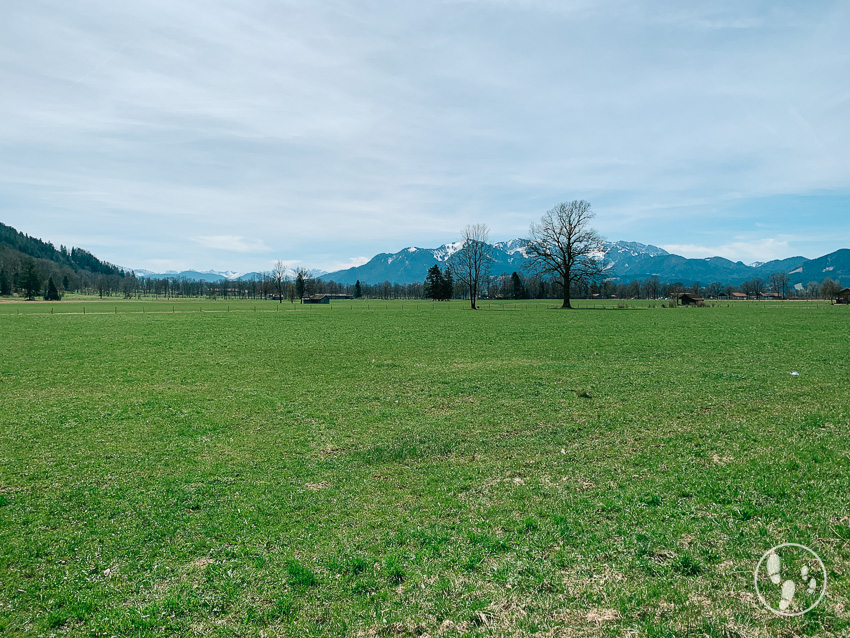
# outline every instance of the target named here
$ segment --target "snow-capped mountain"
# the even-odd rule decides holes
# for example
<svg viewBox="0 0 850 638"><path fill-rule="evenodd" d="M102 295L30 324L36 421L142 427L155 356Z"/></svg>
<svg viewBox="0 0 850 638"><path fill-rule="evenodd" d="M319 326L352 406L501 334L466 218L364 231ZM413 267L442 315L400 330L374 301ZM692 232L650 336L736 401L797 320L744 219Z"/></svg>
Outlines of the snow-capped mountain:
<svg viewBox="0 0 850 638"><path fill-rule="evenodd" d="M415 247L405 248L396 253L384 253L377 255L364 265L322 275L321 279L352 285L357 280L374 284L386 281L401 283L410 283L423 280L428 269L436 263L442 266L462 247L462 241L444 244L434 249ZM526 249L527 240L519 237L511 240L495 243L492 250L493 261L490 267L490 274L496 276L522 271L528 261ZM634 242L605 242L603 251L599 256L608 260L610 269L623 260L640 255L654 256L668 254L663 249Z"/></svg>
<svg viewBox="0 0 850 638"><path fill-rule="evenodd" d="M716 281L734 285L755 277L766 279L775 272L792 272L792 282L807 275L804 265L808 260L802 256L764 263L754 266L718 257L703 259L689 259L672 254L657 246L627 241L603 242L603 250L597 257L605 260L607 277L620 282L628 282L657 276L663 282L680 282L689 285L696 281L706 284ZM428 269L435 264L442 266L462 246L461 242L453 242L433 249L409 247L393 254L381 253L362 266L321 275L321 279L352 285L356 281L373 284L388 281L395 283L410 283L423 280ZM518 238L494 244L490 274L496 276L518 272L528 272L528 258L525 250L526 240Z"/></svg>
<svg viewBox="0 0 850 638"><path fill-rule="evenodd" d="M429 249L411 248L406 249L411 252L416 251L423 251L432 252L434 258L438 261L445 262L463 246L463 241L456 241L456 242L445 244L436 249L433 250Z"/></svg>
<svg viewBox="0 0 850 638"><path fill-rule="evenodd" d="M512 255L518 253L523 257L527 257L526 247L527 243L526 239L517 238L509 241L494 243L494 247L505 252L506 253Z"/></svg>
<svg viewBox="0 0 850 638"><path fill-rule="evenodd" d="M263 278L263 273L257 272L219 271L215 270L201 271L192 270L178 271L171 270L158 273L144 269L127 269L133 271L137 277L156 279L182 279L204 281L212 283L223 279L232 281L258 279ZM310 277L319 278L327 271L316 269L309 269ZM286 273L287 278L294 279L297 273L295 269L287 268Z"/></svg>
<svg viewBox="0 0 850 638"><path fill-rule="evenodd" d="M688 286L697 281L705 285L712 282L735 285L756 277L766 280L775 272L788 272L792 284L820 281L826 276L843 281L850 278L850 250L843 249L814 260L798 257L747 265L740 261L735 262L719 257L700 259L689 259L668 252L660 247L629 241L603 242L603 249L597 257L606 261L606 273L609 278L623 283L655 277L666 283L680 282ZM462 242L450 242L435 248L407 247L395 253L380 253L363 265L329 273L316 270L310 271L313 278L353 285L358 279L363 283L375 284L387 281L394 283L410 283L423 281L428 269L436 264L445 267L447 261L462 247ZM496 276L530 272L525 239L517 238L493 244L490 274ZM262 272L241 273L234 271L191 271L156 273L142 269L135 269L136 276L156 278L182 278L209 281L262 278ZM291 269L286 274L293 279L296 273Z"/></svg>

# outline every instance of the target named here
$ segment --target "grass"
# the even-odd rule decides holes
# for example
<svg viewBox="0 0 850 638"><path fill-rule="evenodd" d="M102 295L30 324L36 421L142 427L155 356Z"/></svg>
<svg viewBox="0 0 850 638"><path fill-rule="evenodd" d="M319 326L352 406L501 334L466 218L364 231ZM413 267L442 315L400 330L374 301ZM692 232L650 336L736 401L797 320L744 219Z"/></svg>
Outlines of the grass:
<svg viewBox="0 0 850 638"><path fill-rule="evenodd" d="M848 308L798 303L733 303L698 309L666 309L639 301L627 310L590 302L574 313L551 310L555 302L492 303L476 314L455 303L355 301L310 308L259 302L155 302L62 302L51 316L45 303L0 303L0 633L11 635L131 635L622 636L842 636L850 633L850 472ZM828 595L817 609L799 618L777 618L758 604L751 573L764 551L785 541L815 548L828 569Z"/></svg>

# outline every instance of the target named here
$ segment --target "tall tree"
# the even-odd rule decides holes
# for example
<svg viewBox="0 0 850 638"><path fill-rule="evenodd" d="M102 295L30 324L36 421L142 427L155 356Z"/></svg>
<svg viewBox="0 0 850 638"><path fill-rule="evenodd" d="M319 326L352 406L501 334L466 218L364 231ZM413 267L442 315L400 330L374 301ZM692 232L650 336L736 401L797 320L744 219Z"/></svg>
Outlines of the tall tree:
<svg viewBox="0 0 850 638"><path fill-rule="evenodd" d="M295 281L296 294L298 299L303 299L304 293L305 293L306 281L309 275L308 271L304 267L297 269Z"/></svg>
<svg viewBox="0 0 850 638"><path fill-rule="evenodd" d="M707 293L710 297L715 299L719 297L723 289L723 284L720 282L711 282L707 288Z"/></svg>
<svg viewBox="0 0 850 638"><path fill-rule="evenodd" d="M476 304L484 278L486 277L492 260L492 246L488 243L489 235L489 230L486 224L466 225L462 231L461 248L451 256L448 263L453 275L457 279L469 289L471 309L478 309Z"/></svg>
<svg viewBox="0 0 850 638"><path fill-rule="evenodd" d="M287 282L286 267L283 261L278 260L275 264L272 274L272 281L278 297L279 303L282 303L284 297L285 287Z"/></svg>
<svg viewBox="0 0 850 638"><path fill-rule="evenodd" d="M24 261L19 276L19 286L25 293L28 300L33 300L39 293L41 289L41 278L34 260L30 257Z"/></svg>
<svg viewBox="0 0 850 638"><path fill-rule="evenodd" d="M657 276L653 276L646 279L644 283L645 296L649 299L656 299L660 296L661 288L660 280Z"/></svg>
<svg viewBox="0 0 850 638"><path fill-rule="evenodd" d="M762 279L758 278L754 278L741 283L741 289L749 298L758 299L764 291L764 283Z"/></svg>
<svg viewBox="0 0 850 638"><path fill-rule="evenodd" d="M12 294L11 280L8 273L4 268L0 268L0 296L8 296Z"/></svg>
<svg viewBox="0 0 850 638"><path fill-rule="evenodd" d="M445 298L444 294L445 290L443 274L439 266L435 263L427 272L424 285L424 296L428 299L436 300Z"/></svg>
<svg viewBox="0 0 850 638"><path fill-rule="evenodd" d="M437 298L448 300L452 300L454 289L454 280L451 269L447 266L444 271L442 277L442 294Z"/></svg>
<svg viewBox="0 0 850 638"><path fill-rule="evenodd" d="M570 202L562 202L546 212L538 223L532 225L526 248L531 267L540 273L551 275L563 289L563 309L571 308L571 287L575 285L588 284L602 280L604 272L604 261L601 256L603 249L603 241L600 235L588 225L595 215L591 210L589 203L583 200L575 200Z"/></svg>
<svg viewBox="0 0 850 638"><path fill-rule="evenodd" d="M827 276L821 283L819 287L820 296L825 299L832 300L841 289L840 284Z"/></svg>
<svg viewBox="0 0 850 638"><path fill-rule="evenodd" d="M783 298L787 296L789 285L789 277L787 273L781 272L771 274L769 279L772 290Z"/></svg>
<svg viewBox="0 0 850 638"><path fill-rule="evenodd" d="M525 290L521 279L517 272L513 272L511 276L511 294L513 299L522 299L526 297Z"/></svg>
<svg viewBox="0 0 850 638"><path fill-rule="evenodd" d="M361 298L363 293L362 292L362 286L360 280L358 279L355 284L354 289L354 298Z"/></svg>

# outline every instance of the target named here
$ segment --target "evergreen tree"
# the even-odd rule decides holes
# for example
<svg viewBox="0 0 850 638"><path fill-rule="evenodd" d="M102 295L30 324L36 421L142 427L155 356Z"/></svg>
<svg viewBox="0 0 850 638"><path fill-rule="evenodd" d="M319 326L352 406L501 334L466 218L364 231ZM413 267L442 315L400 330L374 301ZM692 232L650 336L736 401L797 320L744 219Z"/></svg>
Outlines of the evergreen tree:
<svg viewBox="0 0 850 638"><path fill-rule="evenodd" d="M362 296L362 287L359 279L358 279L355 284L354 291L354 298L361 298Z"/></svg>
<svg viewBox="0 0 850 638"><path fill-rule="evenodd" d="M298 299L302 299L304 295L305 291L305 273L304 269L299 269L296 276L295 286L296 288L296 294Z"/></svg>
<svg viewBox="0 0 850 638"><path fill-rule="evenodd" d="M51 275L48 280L47 288L46 292L44 296L44 300L51 301L60 301L61 299L59 293Z"/></svg>
<svg viewBox="0 0 850 638"><path fill-rule="evenodd" d="M12 293L11 281L9 276L6 270L0 267L0 296L10 296Z"/></svg>
<svg viewBox="0 0 850 638"><path fill-rule="evenodd" d="M63 276L62 282L62 286L65 292L68 292L70 289L70 283L67 274Z"/></svg>
<svg viewBox="0 0 850 638"><path fill-rule="evenodd" d="M25 292L27 299L32 300L41 291L41 278L34 260L30 258L25 261L19 274L19 287Z"/></svg>
<svg viewBox="0 0 850 638"><path fill-rule="evenodd" d="M449 300L453 297L454 281L453 276L450 269L447 267L443 275L443 290L440 296L441 299Z"/></svg>
<svg viewBox="0 0 850 638"><path fill-rule="evenodd" d="M424 294L425 298L434 300L445 299L445 291L444 278L439 266L435 264L427 272L424 287Z"/></svg>
<svg viewBox="0 0 850 638"><path fill-rule="evenodd" d="M512 296L515 299L524 299L526 295L523 284L517 272L513 272L511 276Z"/></svg>

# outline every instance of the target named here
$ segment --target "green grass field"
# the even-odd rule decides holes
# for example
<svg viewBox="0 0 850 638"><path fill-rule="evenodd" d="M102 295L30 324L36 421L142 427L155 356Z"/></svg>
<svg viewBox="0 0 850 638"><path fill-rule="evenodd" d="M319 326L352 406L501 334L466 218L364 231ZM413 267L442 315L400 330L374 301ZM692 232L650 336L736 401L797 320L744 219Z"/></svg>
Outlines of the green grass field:
<svg viewBox="0 0 850 638"><path fill-rule="evenodd" d="M79 302L43 303L0 303L0 632L9 635L151 636L156 635L275 636L848 636L850 628L850 308L800 303L734 303L699 309L670 309L640 301L625 309L579 301L580 311L556 311L553 302L492 303L473 313L462 304L358 301L312 307L256 302L151 301ZM752 571L766 550L785 541L804 544L819 553L828 571L827 595L816 609L795 619L773 616L756 598Z"/></svg>

